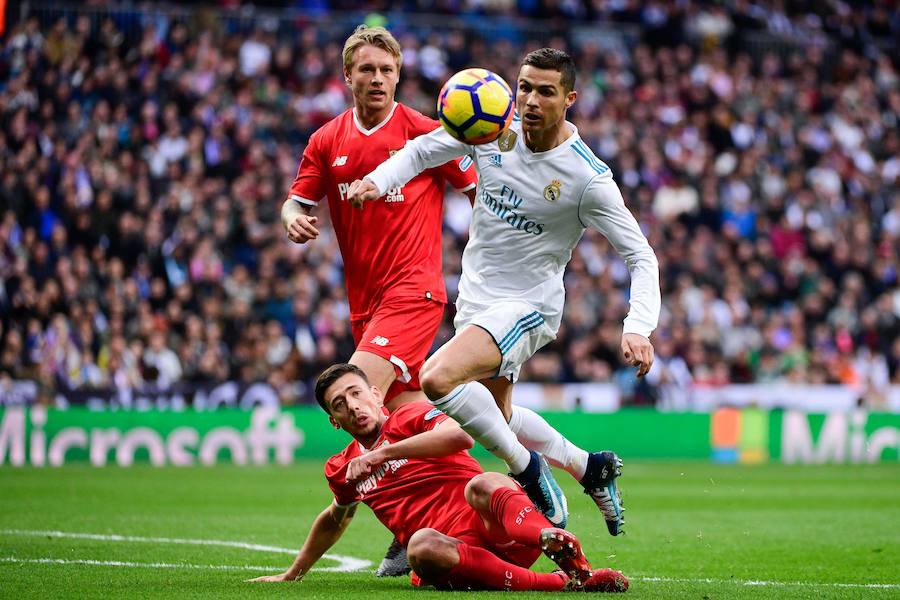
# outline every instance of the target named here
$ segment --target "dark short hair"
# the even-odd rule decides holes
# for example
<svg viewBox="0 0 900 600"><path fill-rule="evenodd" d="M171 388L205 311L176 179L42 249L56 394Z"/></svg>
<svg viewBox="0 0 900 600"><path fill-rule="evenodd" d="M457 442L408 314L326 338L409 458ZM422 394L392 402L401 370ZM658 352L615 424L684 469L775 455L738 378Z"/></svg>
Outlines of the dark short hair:
<svg viewBox="0 0 900 600"><path fill-rule="evenodd" d="M532 66L539 69L555 70L561 73L561 77L560 82L566 92L570 92L574 89L576 77L576 70L574 61L570 55L563 51L551 48L541 48L528 53L523 60L522 65Z"/></svg>
<svg viewBox="0 0 900 600"><path fill-rule="evenodd" d="M327 368L317 379L315 387L315 396L318 403L326 412L330 414L328 407L325 402L325 394L330 387L339 379L347 374L354 374L358 376L369 386L369 381L364 371L355 365L348 363L337 363Z"/></svg>

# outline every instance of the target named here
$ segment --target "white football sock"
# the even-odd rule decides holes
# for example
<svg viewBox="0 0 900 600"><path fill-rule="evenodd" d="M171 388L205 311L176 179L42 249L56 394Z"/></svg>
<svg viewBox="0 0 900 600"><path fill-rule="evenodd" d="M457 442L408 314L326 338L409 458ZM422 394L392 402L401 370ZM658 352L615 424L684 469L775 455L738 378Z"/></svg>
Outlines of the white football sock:
<svg viewBox="0 0 900 600"><path fill-rule="evenodd" d="M570 442L551 426L543 417L531 410L523 407L513 405L511 417L509 423L510 428L525 447L543 454L551 465L562 468L571 474L579 481L584 477L587 468L588 452L579 448Z"/></svg>
<svg viewBox="0 0 900 600"><path fill-rule="evenodd" d="M489 390L479 382L471 382L459 386L444 397L431 401L431 404L456 420L464 430L493 455L505 461L513 474L521 473L529 464L531 456L527 448L518 441L502 414Z"/></svg>

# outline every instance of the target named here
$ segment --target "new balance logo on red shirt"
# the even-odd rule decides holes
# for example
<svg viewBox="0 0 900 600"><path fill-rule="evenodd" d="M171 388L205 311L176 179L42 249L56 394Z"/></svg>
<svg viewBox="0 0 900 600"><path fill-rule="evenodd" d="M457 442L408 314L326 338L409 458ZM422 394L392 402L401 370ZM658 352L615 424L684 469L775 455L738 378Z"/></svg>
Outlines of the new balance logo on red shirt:
<svg viewBox="0 0 900 600"><path fill-rule="evenodd" d="M371 343L375 344L382 347L385 346L389 343L389 339L382 336L375 336L371 341Z"/></svg>
<svg viewBox="0 0 900 600"><path fill-rule="evenodd" d="M347 163L348 156L337 156L332 164L332 167L339 166L343 166Z"/></svg>

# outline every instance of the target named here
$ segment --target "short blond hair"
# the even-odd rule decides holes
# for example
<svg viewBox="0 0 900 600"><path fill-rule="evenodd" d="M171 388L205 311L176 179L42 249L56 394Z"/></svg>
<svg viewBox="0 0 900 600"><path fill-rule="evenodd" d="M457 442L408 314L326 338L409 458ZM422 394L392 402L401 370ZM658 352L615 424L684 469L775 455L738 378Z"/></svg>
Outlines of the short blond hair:
<svg viewBox="0 0 900 600"><path fill-rule="evenodd" d="M364 24L358 26L346 41L343 50L344 71L348 71L352 68L354 51L363 46L370 45L379 48L389 53L396 59L398 70L402 65L402 56L400 44L388 30L380 26L370 27Z"/></svg>

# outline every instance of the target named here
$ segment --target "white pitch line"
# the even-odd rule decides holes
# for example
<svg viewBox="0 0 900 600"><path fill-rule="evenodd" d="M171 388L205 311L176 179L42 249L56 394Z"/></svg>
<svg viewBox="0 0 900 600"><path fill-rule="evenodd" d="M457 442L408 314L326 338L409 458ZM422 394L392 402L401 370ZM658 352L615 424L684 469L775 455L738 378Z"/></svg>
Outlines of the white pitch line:
<svg viewBox="0 0 900 600"><path fill-rule="evenodd" d="M47 537L77 539L85 539L101 541L154 543L171 544L206 545L210 546L231 547L263 552L295 554L297 550L286 548L232 541L203 539L156 537L134 536L114 534L100 534L42 530L29 530L9 529L7 530L0 530L0 534L7 535L16 535L36 537Z"/></svg>
<svg viewBox="0 0 900 600"><path fill-rule="evenodd" d="M653 583L688 583L695 584L699 583L720 584L728 583L745 586L761 586L784 587L795 586L806 587L866 588L871 589L900 589L900 583L850 583L828 582L796 582L753 580L705 578L682 578L647 576L629 576L629 580Z"/></svg>
<svg viewBox="0 0 900 600"><path fill-rule="evenodd" d="M278 567L266 566L240 565L209 565L185 563L165 563L155 562L151 563L78 559L32 558L21 558L12 556L0 557L0 563L15 563L73 565L150 568L167 569L193 569L239 571L275 571Z"/></svg>
<svg viewBox="0 0 900 600"><path fill-rule="evenodd" d="M183 538L129 536L114 534L98 534L56 531L8 529L0 530L0 534L36 537L50 537L119 542L199 545L240 548L255 551L295 555L295 549L233 541ZM648 576L630 576L630 580L651 583L687 583L730 584L746 586L857 588L864 589L900 589L900 583L862 583L794 582L755 580L705 578L683 578ZM136 563L132 562L42 558L38 559L22 559L15 557L0 557L0 562L15 563L64 564L153 568L231 570L271 570L278 567L241 565L205 565L185 563ZM371 561L340 555L326 554L322 557L338 562L337 566L312 569L321 572L346 572L359 571L373 566Z"/></svg>
<svg viewBox="0 0 900 600"><path fill-rule="evenodd" d="M76 565L140 568L175 569L221 570L228 571L270 571L276 568L269 566L239 565L210 565L186 563L164 563L156 562L152 563L79 559L33 558L7 557L0 557L0 563ZM789 582L725 579L703 578L682 578L639 576L633 576L630 580L652 583L703 583L716 584L729 583L747 586L775 586L779 587L790 586L882 589L893 589L900 588L900 584L886 583L871 583L865 584L843 583L807 582ZM324 571L334 569L319 569Z"/></svg>
<svg viewBox="0 0 900 600"><path fill-rule="evenodd" d="M30 530L8 529L0 531L0 535L14 535L34 537L43 537L77 539L84 539L113 542L176 544L227 547L244 549L253 551L295 555L298 551L294 549L234 541L184 538L132 536L113 534L100 534L58 531L52 530ZM323 572L349 572L362 570L373 566L371 561L343 555L325 554L323 558L337 562L337 566L316 568L312 570Z"/></svg>

